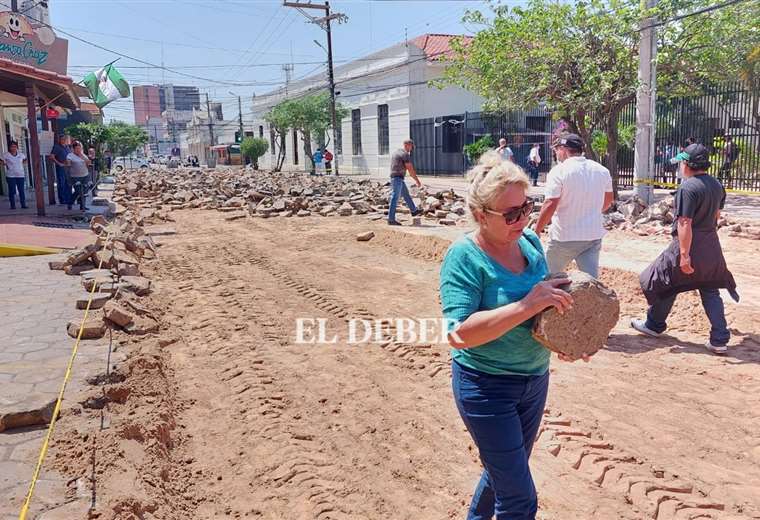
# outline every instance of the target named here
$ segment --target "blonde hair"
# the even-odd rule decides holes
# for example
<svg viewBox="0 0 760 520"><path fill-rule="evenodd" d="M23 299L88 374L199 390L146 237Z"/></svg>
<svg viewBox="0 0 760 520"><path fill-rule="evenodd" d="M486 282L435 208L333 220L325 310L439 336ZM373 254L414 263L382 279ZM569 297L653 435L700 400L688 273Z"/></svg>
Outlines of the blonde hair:
<svg viewBox="0 0 760 520"><path fill-rule="evenodd" d="M491 206L489 205L510 186L516 185L527 191L529 187L529 179L521 167L509 160L504 161L498 151L489 151L482 155L475 166L468 172L467 177L469 184L467 196L467 203L471 218L475 222L475 211L483 211Z"/></svg>

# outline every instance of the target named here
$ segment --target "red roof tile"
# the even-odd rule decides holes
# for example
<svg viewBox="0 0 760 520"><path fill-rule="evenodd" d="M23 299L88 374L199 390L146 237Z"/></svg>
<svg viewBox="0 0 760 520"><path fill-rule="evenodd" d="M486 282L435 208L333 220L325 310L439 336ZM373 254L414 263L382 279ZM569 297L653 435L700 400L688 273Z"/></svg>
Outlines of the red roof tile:
<svg viewBox="0 0 760 520"><path fill-rule="evenodd" d="M452 55L453 51L451 45L452 38L461 38L466 44L472 41L472 37L460 35L436 34L425 34L410 40L412 44L420 48L425 54L429 61L434 61L442 59L443 57Z"/></svg>

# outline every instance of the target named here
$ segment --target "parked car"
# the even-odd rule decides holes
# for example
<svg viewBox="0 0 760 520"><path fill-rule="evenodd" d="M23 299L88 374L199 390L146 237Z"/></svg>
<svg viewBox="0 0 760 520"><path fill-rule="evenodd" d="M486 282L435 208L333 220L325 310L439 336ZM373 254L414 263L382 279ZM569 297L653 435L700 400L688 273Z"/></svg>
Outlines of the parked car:
<svg viewBox="0 0 760 520"><path fill-rule="evenodd" d="M147 168L149 167L149 163L145 158L129 157L115 157L112 162L112 170L118 173L120 173L126 169Z"/></svg>

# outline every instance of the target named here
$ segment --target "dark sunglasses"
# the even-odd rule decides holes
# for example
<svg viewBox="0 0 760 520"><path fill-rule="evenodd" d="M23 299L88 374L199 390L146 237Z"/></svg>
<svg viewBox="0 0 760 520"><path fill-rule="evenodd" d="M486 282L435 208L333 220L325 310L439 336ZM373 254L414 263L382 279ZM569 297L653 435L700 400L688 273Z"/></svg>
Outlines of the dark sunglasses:
<svg viewBox="0 0 760 520"><path fill-rule="evenodd" d="M527 196L525 203L521 206L512 208L503 213L486 208L485 212L490 214L499 215L504 218L507 225L513 225L532 212L535 206L535 200Z"/></svg>

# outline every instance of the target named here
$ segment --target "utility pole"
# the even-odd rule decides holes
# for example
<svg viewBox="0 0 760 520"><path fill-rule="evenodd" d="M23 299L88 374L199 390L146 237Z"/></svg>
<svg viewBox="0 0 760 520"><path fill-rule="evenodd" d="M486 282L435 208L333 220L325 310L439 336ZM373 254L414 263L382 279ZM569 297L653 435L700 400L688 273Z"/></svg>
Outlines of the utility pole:
<svg viewBox="0 0 760 520"><path fill-rule="evenodd" d="M639 53L638 87L637 92L635 149L634 164L634 193L649 205L653 202L653 187L651 183L654 173L656 118L656 62L657 46L656 37L657 31L655 25L657 21L655 16L646 16L641 23ZM655 8L658 0L641 0L642 8L649 10Z"/></svg>
<svg viewBox="0 0 760 520"><path fill-rule="evenodd" d="M330 96L331 121L333 129L333 149L337 146L337 139L338 135L336 107L336 100L334 76L332 50L332 44L330 18L330 13L329 2L325 1L326 13L325 21L327 37L328 51L328 72ZM339 174L339 166L337 157L334 153L334 172L337 177Z"/></svg>
<svg viewBox="0 0 760 520"><path fill-rule="evenodd" d="M283 5L287 7L293 7L297 9L314 23L318 25L326 31L327 37L328 79L329 83L330 99L331 121L333 132L333 147L335 151L333 165L333 167L336 177L339 173L339 166L337 156L338 133L336 107L336 96L333 65L331 29L331 20L337 20L339 24L348 20L347 15L340 13L331 13L330 8L329 1L325 1L324 5L307 2L292 2L284 1ZM325 16L320 18L313 17L305 12L304 9L316 9L324 11Z"/></svg>
<svg viewBox="0 0 760 520"><path fill-rule="evenodd" d="M208 93L205 94L206 100L207 112L209 132L210 138L210 146L214 146L215 142L213 128L213 122L210 109L210 105Z"/></svg>
<svg viewBox="0 0 760 520"><path fill-rule="evenodd" d="M238 96L239 114L239 125L240 137L241 143L245 136L244 131L244 129L242 111L242 105L241 96Z"/></svg>

